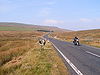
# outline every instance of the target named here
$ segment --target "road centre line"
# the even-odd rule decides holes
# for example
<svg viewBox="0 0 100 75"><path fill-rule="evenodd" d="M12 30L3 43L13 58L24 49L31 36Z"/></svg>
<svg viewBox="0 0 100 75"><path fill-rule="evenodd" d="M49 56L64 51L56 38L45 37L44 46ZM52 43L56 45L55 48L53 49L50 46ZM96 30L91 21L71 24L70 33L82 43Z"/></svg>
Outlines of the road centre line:
<svg viewBox="0 0 100 75"><path fill-rule="evenodd" d="M77 69L77 67L64 55L52 42L53 45L57 50L63 57L72 68L78 75L83 75L81 71Z"/></svg>
<svg viewBox="0 0 100 75"><path fill-rule="evenodd" d="M100 58L100 55L98 55L94 53L87 51L86 50L87 53Z"/></svg>

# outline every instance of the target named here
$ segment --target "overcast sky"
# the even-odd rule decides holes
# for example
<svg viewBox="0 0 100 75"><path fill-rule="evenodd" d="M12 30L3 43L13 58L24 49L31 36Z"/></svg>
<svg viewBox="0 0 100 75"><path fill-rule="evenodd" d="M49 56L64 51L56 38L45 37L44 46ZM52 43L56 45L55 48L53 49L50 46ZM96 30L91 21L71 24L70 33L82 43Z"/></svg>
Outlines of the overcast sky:
<svg viewBox="0 0 100 75"><path fill-rule="evenodd" d="M96 29L100 29L100 0L0 0L0 22L16 22L21 23L34 24L39 25L56 26L62 28L73 30L81 30Z"/></svg>

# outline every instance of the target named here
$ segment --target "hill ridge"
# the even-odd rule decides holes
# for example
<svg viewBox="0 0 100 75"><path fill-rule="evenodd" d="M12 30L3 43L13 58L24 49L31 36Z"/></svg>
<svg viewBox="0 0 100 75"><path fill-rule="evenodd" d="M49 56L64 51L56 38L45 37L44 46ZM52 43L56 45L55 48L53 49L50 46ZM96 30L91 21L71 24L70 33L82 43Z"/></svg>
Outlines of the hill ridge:
<svg viewBox="0 0 100 75"><path fill-rule="evenodd" d="M37 30L36 29L40 30L38 29L42 30L40 29L53 31L60 32L58 31L63 32L68 32L72 30L70 30L64 29L53 26L44 26L31 24L20 23L12 22L0 22L0 27L15 27L19 28L17 27L24 28L28 28L29 29L30 27L31 31L33 29Z"/></svg>

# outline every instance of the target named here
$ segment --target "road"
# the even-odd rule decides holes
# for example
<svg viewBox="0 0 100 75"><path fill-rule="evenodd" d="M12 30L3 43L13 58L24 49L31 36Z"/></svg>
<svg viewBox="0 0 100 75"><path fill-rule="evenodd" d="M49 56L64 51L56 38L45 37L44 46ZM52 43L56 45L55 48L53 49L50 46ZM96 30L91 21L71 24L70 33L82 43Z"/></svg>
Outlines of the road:
<svg viewBox="0 0 100 75"><path fill-rule="evenodd" d="M100 48L97 48L89 46L83 45L79 46L75 46L71 43L59 40L52 38L47 37L49 36L44 36L45 38L52 42L53 45L56 49L64 61L64 62L68 68L71 75L100 75Z"/></svg>

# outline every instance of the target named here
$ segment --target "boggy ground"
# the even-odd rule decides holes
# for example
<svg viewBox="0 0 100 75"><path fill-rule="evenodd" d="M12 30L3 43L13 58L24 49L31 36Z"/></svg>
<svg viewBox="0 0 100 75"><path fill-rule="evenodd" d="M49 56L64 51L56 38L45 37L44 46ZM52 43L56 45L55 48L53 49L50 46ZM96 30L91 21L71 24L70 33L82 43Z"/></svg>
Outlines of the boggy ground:
<svg viewBox="0 0 100 75"><path fill-rule="evenodd" d="M45 44L47 45L42 48L41 47L40 45L39 47L38 40L41 36L45 34L45 33L36 32L32 32L26 31L27 32L21 31L23 32L15 31L1 31L0 34L0 75L69 75L68 71L66 67L59 56L58 55L56 51L54 49L50 42L48 42Z"/></svg>

